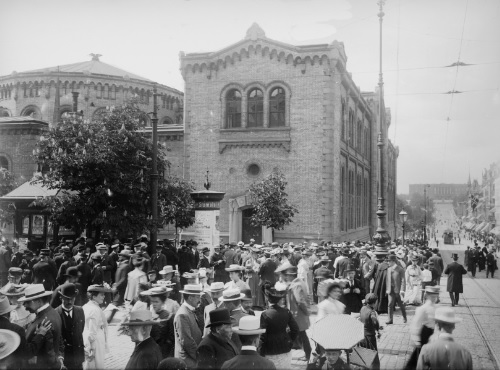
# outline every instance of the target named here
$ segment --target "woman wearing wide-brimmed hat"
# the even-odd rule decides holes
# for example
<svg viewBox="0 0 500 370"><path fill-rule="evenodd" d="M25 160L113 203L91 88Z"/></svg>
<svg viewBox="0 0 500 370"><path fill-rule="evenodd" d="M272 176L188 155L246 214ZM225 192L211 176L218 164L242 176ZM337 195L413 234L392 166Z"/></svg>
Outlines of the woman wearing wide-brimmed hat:
<svg viewBox="0 0 500 370"><path fill-rule="evenodd" d="M247 283L242 280L241 280L243 273L245 269L244 267L236 264L232 264L229 266L230 267L225 269L229 274L231 281L225 284L225 289L236 289L234 288L241 290L246 289L250 289L250 288Z"/></svg>
<svg viewBox="0 0 500 370"><path fill-rule="evenodd" d="M421 291L420 289L423 276L422 271L419 265L420 259L417 254L412 254L410 258L411 264L407 266L405 274L406 285L406 289L404 298L403 303L413 305L421 305Z"/></svg>
<svg viewBox="0 0 500 370"><path fill-rule="evenodd" d="M290 369L292 356L291 351L293 344L299 333L299 327L292 314L289 310L279 305L279 302L286 296L286 290L280 291L271 286L271 283L266 281L263 286L266 297L269 303L269 308L261 314L261 328L267 330L261 337L262 344L261 347L261 354L274 363L277 369Z"/></svg>
<svg viewBox="0 0 500 370"><path fill-rule="evenodd" d="M17 307L12 311L10 313L10 322L16 324L20 326L25 330L31 322L35 319L36 315L35 313L30 313L18 299L24 296L24 291L27 286L26 284L18 285L11 284L9 288L2 293L9 299L11 305L15 305Z"/></svg>
<svg viewBox="0 0 500 370"><path fill-rule="evenodd" d="M104 301L106 293L110 293L112 290L102 285L90 285L87 290L89 301L83 307L85 318L85 327L83 333L83 337L85 349L85 356L84 369L101 369L105 368L105 355L108 351L108 345L107 341L108 333L107 321L105 315L100 306Z"/></svg>

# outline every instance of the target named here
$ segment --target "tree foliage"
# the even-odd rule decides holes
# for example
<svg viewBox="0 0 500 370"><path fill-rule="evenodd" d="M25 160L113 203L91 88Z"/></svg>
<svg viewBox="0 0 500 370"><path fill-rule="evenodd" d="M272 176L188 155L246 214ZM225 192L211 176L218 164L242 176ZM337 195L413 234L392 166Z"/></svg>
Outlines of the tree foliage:
<svg viewBox="0 0 500 370"><path fill-rule="evenodd" d="M18 184L15 179L15 176L11 172L4 168L0 168L0 197L5 195L16 188ZM0 224L6 223L7 224L11 224L13 220L14 214L14 209L9 202L0 202Z"/></svg>
<svg viewBox="0 0 500 370"><path fill-rule="evenodd" d="M249 190L252 201L254 212L251 218L251 223L255 226L265 226L269 228L280 230L292 222L292 218L298 211L296 207L288 203L288 195L285 191L287 183L283 174L278 172L274 172L266 178L258 182L251 185Z"/></svg>
<svg viewBox="0 0 500 370"><path fill-rule="evenodd" d="M194 185L180 178L169 176L159 189L159 196L160 216L166 224L172 224L177 228L186 228L192 225L195 221L194 202L190 194L194 189Z"/></svg>
<svg viewBox="0 0 500 370"><path fill-rule="evenodd" d="M40 138L36 153L37 160L43 168L50 169L35 179L50 189L60 189L58 196L38 201L37 205L45 206L50 212L52 221L66 227L80 230L86 227L98 228L116 235L127 235L153 228L151 220L151 184L152 160L152 142L141 130L140 118L144 113L134 105L130 104L104 112L91 122L67 117L44 137ZM157 157L157 172L162 175L169 165L163 151L159 150ZM165 178L159 177L159 190L167 187Z"/></svg>
<svg viewBox="0 0 500 370"><path fill-rule="evenodd" d="M427 225L432 225L435 221L434 215L435 207L431 198L427 198L427 208L423 194L417 193L410 194L409 205L404 200L405 206L404 208L408 215L407 221L405 225L408 232L414 231L422 229L421 223L425 218L426 208L427 210ZM397 204L401 204L399 201Z"/></svg>

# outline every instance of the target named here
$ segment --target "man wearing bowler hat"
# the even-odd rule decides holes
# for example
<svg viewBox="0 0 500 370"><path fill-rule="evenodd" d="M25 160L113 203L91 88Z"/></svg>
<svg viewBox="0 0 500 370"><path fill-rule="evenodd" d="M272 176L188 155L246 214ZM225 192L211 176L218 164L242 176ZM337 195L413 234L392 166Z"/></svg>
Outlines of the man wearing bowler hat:
<svg viewBox="0 0 500 370"><path fill-rule="evenodd" d="M451 301L451 305L454 306L458 304L459 298L460 293L463 293L463 288L462 275L467 273L466 269L462 265L457 262L458 258L458 254L453 252L452 256L453 262L447 265L446 270L445 268L444 273L448 275L447 282L447 290L449 293Z"/></svg>
<svg viewBox="0 0 500 370"><path fill-rule="evenodd" d="M62 324L62 337L64 341L64 363L68 370L77 369L81 369L85 358L84 350L83 333L85 325L85 315L82 307L75 304L75 300L78 296L79 292L75 283L68 282L58 287L57 293L61 298L62 304L57 307L56 311L61 318Z"/></svg>
<svg viewBox="0 0 500 370"><path fill-rule="evenodd" d="M134 370L138 369L151 370L157 369L162 359L162 355L160 347L150 335L152 326L159 323L158 321L153 321L151 311L147 310L138 310L130 312L130 319L120 324L123 326L128 326L131 339L135 344L135 348L125 368L127 370Z"/></svg>
<svg viewBox="0 0 500 370"><path fill-rule="evenodd" d="M49 261L50 249L42 249L39 256L39 260L33 267L33 272L34 284L43 284L46 291L54 289L55 285L55 281L57 273L55 263Z"/></svg>
<svg viewBox="0 0 500 370"><path fill-rule="evenodd" d="M237 326L233 328L233 332L238 336L241 343L242 343L241 354L238 355L227 361L223 364L221 369L243 369L254 370L252 369L272 370L276 368L273 362L259 355L256 349L259 347L260 335L266 332L266 329L261 329L260 324L260 319L255 316L246 316L241 318Z"/></svg>
<svg viewBox="0 0 500 370"><path fill-rule="evenodd" d="M463 346L455 342L452 336L456 324L462 322L461 318L456 317L453 308L449 307L438 307L435 312L434 319L436 323L436 330L434 334L438 333L436 339L423 346L418 359L417 369L473 369L472 358L470 352Z"/></svg>
<svg viewBox="0 0 500 370"><path fill-rule="evenodd" d="M183 290L179 291L184 295L184 301L175 316L174 321L175 345L175 357L182 359L190 369L196 368L197 354L197 348L202 338L202 333L199 327L195 310L200 302L201 296L203 293L202 286L198 284L186 284Z"/></svg>
<svg viewBox="0 0 500 370"><path fill-rule="evenodd" d="M220 369L223 363L239 354L239 350L236 345L232 342L231 337L233 333L231 323L231 318L229 312L226 308L220 308L214 310L209 313L210 317L210 322L206 327L210 329L210 331L208 335L204 337L198 346L197 353L197 369Z"/></svg>
<svg viewBox="0 0 500 370"><path fill-rule="evenodd" d="M36 314L35 320L26 328L26 338L28 345L28 354L27 358L31 367L37 369L60 369L64 364L64 345L62 339L62 323L59 314L50 306L49 301L53 291L46 291L43 284L33 284L24 289L24 297L19 298L18 302L22 303L29 312ZM43 327L48 328L50 333L42 338L38 335Z"/></svg>
<svg viewBox="0 0 500 370"><path fill-rule="evenodd" d="M68 268L64 275L65 280L63 284L59 286L54 290L53 295L51 301L51 306L54 308L58 307L62 303L61 296L59 293L63 285L67 283L75 284L79 293L76 297L75 305L81 306L83 301L81 295L81 284L77 283L78 281L79 273L77 268L78 267L75 266Z"/></svg>

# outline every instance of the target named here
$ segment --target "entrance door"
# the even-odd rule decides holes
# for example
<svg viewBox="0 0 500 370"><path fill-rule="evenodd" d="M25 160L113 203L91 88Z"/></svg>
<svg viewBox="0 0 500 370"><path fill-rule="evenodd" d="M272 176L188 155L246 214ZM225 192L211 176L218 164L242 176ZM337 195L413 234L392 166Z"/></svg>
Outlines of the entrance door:
<svg viewBox="0 0 500 370"><path fill-rule="evenodd" d="M262 240L262 226L252 226L250 219L254 211L253 208L249 208L242 211L242 240L245 244L249 243L250 239L255 239L255 244L261 244Z"/></svg>

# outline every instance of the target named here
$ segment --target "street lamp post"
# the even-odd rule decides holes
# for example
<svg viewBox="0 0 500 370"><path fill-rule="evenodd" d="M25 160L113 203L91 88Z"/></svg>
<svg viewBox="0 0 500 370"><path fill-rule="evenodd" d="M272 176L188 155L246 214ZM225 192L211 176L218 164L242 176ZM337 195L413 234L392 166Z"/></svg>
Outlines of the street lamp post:
<svg viewBox="0 0 500 370"><path fill-rule="evenodd" d="M424 221L424 243L427 243L427 188L431 186L429 185L425 185L424 188L424 204L425 208Z"/></svg>
<svg viewBox="0 0 500 370"><path fill-rule="evenodd" d="M384 108L383 101L383 85L382 58L382 28L384 12L382 11L386 0L378 0L379 10L378 14L379 20L379 80L378 85L379 91L379 107L378 112L379 130L377 144L379 153L378 190L377 219L377 226L376 233L373 238L376 243L375 254L378 261L383 261L388 252L386 244L390 241L390 237L386 229L386 215L384 197L384 174L385 170L384 155L384 141L383 132L384 134L383 113Z"/></svg>
<svg viewBox="0 0 500 370"><path fill-rule="evenodd" d="M408 215L406 211L403 209L399 214L402 225L402 245L404 248L405 244L405 224L407 220Z"/></svg>
<svg viewBox="0 0 500 370"><path fill-rule="evenodd" d="M158 122L157 113L157 99L158 95L156 85L156 83L153 89L153 98L152 127L152 171L150 175L151 179L151 197L152 227L150 232L151 244L152 253L156 253L157 241L158 207L158 172L157 165L158 143L158 137L157 126Z"/></svg>

